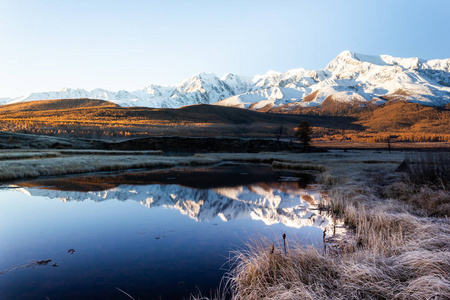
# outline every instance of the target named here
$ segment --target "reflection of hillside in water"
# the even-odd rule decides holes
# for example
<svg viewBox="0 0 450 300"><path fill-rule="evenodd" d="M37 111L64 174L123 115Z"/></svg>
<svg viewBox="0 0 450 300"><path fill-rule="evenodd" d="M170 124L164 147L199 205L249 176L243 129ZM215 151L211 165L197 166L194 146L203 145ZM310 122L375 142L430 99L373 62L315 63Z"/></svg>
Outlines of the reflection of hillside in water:
<svg viewBox="0 0 450 300"><path fill-rule="evenodd" d="M317 203L323 200L320 191L305 187L312 181L312 176L304 173L297 173L289 171L274 171L271 166L257 165L242 165L232 164L204 168L189 168L162 170L150 172L128 172L120 174L98 174L87 176L35 180L19 183L20 190L34 196L42 196L50 198L58 198L64 201L79 201L90 200L98 202L112 199L122 201L130 200L138 202L150 208L157 207L164 207L176 209L196 221L210 221L217 217L225 221L237 219L249 219L260 220L268 225L280 223L290 227L315 226L323 228L329 224L328 218L317 214Z"/></svg>
<svg viewBox="0 0 450 300"><path fill-rule="evenodd" d="M247 185L264 182L275 182L284 181L287 179L294 179L298 187L304 187L314 179L311 174L288 171L275 170L269 165L227 164L223 164L218 166L195 168L196 167L174 168L165 170L124 172L119 174L96 174L80 176L73 176L62 178L39 179L19 183L20 186L27 187L37 187L67 191L101 191L113 188L122 185L176 184L187 187L202 189L208 189L222 187L232 187L242 185Z"/></svg>
<svg viewBox="0 0 450 300"><path fill-rule="evenodd" d="M33 187L21 188L21 191L34 196L41 196L51 198L58 198L62 201L78 201L91 200L97 202L108 200L114 200L125 201L130 200L138 202L149 208L162 207L177 209L183 214L197 221L209 221L217 217L225 221L249 218L262 221L268 225L280 223L290 227L314 226L323 228L329 224L328 218L317 214L317 203L323 199L318 190L310 189L296 189L296 183L288 182L278 182L276 183L257 183L246 186L228 187L209 189L195 189L172 184L163 185L159 184L147 185L123 185L110 189L102 191L79 192L75 191L63 191Z"/></svg>

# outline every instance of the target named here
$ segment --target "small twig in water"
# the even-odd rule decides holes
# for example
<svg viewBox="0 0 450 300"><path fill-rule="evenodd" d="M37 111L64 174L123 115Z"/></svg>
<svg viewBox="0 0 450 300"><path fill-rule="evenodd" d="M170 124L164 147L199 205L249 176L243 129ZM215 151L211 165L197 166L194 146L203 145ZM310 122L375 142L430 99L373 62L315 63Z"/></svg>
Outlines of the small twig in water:
<svg viewBox="0 0 450 300"><path fill-rule="evenodd" d="M134 300L135 300L132 296L124 291L117 287L116 288L116 289L128 296L130 298Z"/></svg>

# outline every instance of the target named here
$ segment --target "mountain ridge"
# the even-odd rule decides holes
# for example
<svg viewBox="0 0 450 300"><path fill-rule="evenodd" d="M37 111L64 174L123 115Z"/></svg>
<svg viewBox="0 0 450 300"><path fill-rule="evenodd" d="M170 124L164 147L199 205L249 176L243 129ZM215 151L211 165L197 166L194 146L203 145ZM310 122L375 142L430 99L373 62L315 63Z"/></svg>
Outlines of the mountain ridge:
<svg viewBox="0 0 450 300"><path fill-rule="evenodd" d="M179 85L162 86L158 85L151 85L139 90L114 92L98 88L91 90L65 88L59 91L35 93L12 99L1 98L0 104L5 104L37 100L86 98L106 100L121 106L136 106L160 108L175 108L196 104L212 104L245 108L256 110L266 107L283 107L286 111L296 107L310 107L319 106L328 98L338 102L351 103L372 103L379 104L394 100L403 100L431 106L444 106L450 102L450 59L440 59L426 60L418 58L404 58L387 55L371 56L346 50L341 53L324 68L317 70L307 70L303 68L292 69L284 73L270 71L263 75L257 75L251 78L228 73L220 77L211 73L199 73L182 81Z"/></svg>

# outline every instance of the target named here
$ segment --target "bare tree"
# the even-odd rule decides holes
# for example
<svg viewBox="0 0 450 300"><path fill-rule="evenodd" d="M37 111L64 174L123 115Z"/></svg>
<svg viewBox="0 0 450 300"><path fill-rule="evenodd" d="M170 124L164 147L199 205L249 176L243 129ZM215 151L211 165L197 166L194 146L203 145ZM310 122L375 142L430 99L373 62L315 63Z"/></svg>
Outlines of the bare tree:
<svg viewBox="0 0 450 300"><path fill-rule="evenodd" d="M274 132L274 133L276 137L277 143L278 143L280 139L283 134L284 129L283 125L281 125L275 129Z"/></svg>
<svg viewBox="0 0 450 300"><path fill-rule="evenodd" d="M387 136L389 137L386 137L385 141L386 141L389 153L391 153L391 136Z"/></svg>

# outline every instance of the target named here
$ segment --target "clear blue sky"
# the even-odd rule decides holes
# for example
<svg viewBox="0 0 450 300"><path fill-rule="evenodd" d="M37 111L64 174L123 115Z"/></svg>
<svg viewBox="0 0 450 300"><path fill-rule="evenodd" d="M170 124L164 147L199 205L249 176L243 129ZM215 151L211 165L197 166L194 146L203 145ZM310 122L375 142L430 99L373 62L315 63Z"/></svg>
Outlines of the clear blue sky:
<svg viewBox="0 0 450 300"><path fill-rule="evenodd" d="M355 0L239 1L189 0L177 1L53 0L0 0L0 97L16 97L35 91L59 90L64 87L92 89L98 87L113 90L135 90L151 84L177 84L182 80L199 72L212 72L220 76L228 72L251 76L273 70L282 72L295 68L320 69L344 50L376 55L382 54L429 59L450 57L450 0L419 1L415 0Z"/></svg>

